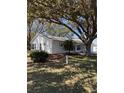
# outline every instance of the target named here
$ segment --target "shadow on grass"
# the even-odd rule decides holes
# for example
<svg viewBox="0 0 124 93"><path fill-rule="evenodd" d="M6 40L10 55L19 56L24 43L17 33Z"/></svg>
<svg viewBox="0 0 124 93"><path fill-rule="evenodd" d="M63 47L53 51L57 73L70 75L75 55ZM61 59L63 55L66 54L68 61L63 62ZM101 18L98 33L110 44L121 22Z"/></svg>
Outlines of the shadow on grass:
<svg viewBox="0 0 124 93"><path fill-rule="evenodd" d="M77 73L73 73L65 72L61 74L57 73L49 73L41 72L43 73L37 72L33 73L28 74L28 82L32 81L32 84L29 84L28 87L28 93L85 93L83 92L73 92L76 91L81 91L83 90L84 92L84 89L82 89L83 87L79 86L81 87L79 87L75 85L73 86L75 87L68 86L62 82L65 78L65 80L71 78L71 76L75 75Z"/></svg>
<svg viewBox="0 0 124 93"><path fill-rule="evenodd" d="M53 63L37 64L33 64L33 66L28 68L28 93L97 93L93 91L96 90L96 79L97 65L96 61L92 61L84 60L86 61L78 60L74 60L74 58L72 59L70 59L69 64L59 63Z"/></svg>

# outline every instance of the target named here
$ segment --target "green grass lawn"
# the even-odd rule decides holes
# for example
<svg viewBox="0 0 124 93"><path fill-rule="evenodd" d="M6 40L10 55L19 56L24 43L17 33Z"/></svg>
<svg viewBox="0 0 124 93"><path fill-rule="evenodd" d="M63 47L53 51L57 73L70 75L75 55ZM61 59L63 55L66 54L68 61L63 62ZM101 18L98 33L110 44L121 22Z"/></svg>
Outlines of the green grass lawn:
<svg viewBox="0 0 124 93"><path fill-rule="evenodd" d="M96 57L90 57L90 58L78 56L69 56L69 64L65 64L64 62L54 63L46 63L42 64L34 63L32 66L28 67L28 81L27 79L28 84L27 89L28 87L28 93L96 93L96 80L97 66Z"/></svg>

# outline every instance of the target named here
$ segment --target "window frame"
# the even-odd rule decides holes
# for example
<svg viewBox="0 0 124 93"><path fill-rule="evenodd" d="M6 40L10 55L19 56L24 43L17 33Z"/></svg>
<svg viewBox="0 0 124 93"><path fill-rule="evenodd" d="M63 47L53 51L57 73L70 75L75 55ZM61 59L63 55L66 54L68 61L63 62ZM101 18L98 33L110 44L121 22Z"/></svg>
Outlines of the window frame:
<svg viewBox="0 0 124 93"><path fill-rule="evenodd" d="M35 50L36 48L36 44L31 44L31 49Z"/></svg>
<svg viewBox="0 0 124 93"><path fill-rule="evenodd" d="M77 45L76 46L76 50L79 51L81 50L81 45L79 44Z"/></svg>

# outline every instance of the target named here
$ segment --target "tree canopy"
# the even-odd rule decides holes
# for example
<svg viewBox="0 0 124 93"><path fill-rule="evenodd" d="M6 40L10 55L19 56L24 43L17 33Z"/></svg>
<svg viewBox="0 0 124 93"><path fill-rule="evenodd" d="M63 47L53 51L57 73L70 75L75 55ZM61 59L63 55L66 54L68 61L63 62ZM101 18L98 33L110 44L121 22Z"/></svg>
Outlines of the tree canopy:
<svg viewBox="0 0 124 93"><path fill-rule="evenodd" d="M49 35L61 37L65 37L70 33L72 32L66 28L67 27L61 26L59 25L54 23L44 22L46 24L42 25L44 27L45 33L47 33Z"/></svg>
<svg viewBox="0 0 124 93"><path fill-rule="evenodd" d="M87 51L88 55L90 53L90 49L92 41L97 37L97 7L96 0L27 0L28 2L28 12L28 22L29 24L32 20L33 19L38 19L42 21L46 21L51 23L55 23L66 27L67 28L77 36L86 46Z"/></svg>

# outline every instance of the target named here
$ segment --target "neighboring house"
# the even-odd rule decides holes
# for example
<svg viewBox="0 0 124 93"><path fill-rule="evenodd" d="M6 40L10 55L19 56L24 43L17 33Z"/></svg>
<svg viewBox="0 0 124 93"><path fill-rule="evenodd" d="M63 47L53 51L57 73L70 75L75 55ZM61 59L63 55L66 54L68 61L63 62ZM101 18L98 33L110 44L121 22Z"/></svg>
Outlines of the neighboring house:
<svg viewBox="0 0 124 93"><path fill-rule="evenodd" d="M64 50L66 49L63 48L63 42L67 40L68 40L68 38L62 37L57 37L43 34L37 33L31 41L31 43L32 49L30 50L36 50L41 51L42 50L48 52L49 54L53 54L64 53L69 52ZM83 45L81 40L79 39L72 39L74 43L74 50L70 52L81 53L85 52L85 50L84 45ZM95 48L91 48L92 53L93 51L93 49ZM93 45L92 47L94 47Z"/></svg>

